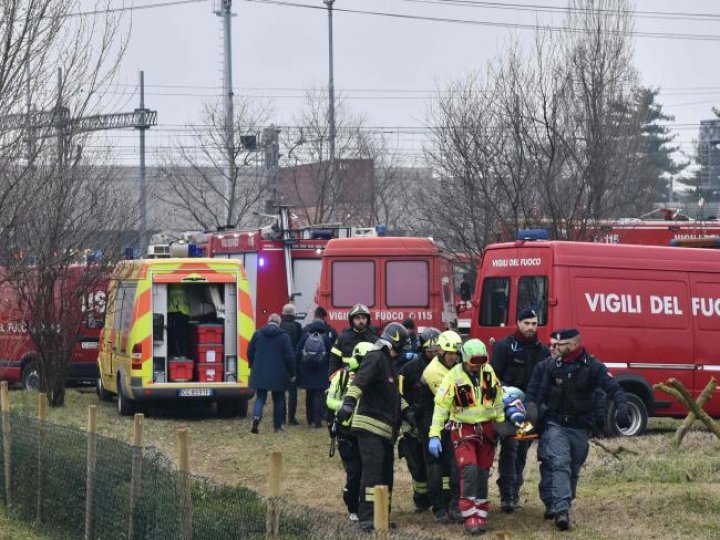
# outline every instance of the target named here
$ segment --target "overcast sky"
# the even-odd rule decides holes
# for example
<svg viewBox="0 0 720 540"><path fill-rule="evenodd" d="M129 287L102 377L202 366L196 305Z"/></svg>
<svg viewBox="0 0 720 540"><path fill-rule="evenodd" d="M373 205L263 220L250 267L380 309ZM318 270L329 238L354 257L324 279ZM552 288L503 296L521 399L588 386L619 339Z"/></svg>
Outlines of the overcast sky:
<svg viewBox="0 0 720 540"><path fill-rule="evenodd" d="M419 155L425 132L408 128L426 126L429 99L435 89L484 65L514 36L529 42L533 31L514 28L369 15L339 11L345 9L507 24L533 24L538 18L559 25L563 14L517 10L519 6L564 8L565 0L527 0L484 2L469 0L335 0L335 89L347 98L354 111L363 115L370 126L383 127L409 155ZM145 71L147 106L158 111L159 124L148 137L149 162L170 138L182 136L188 124L199 124L202 104L222 92L222 36L220 19L212 10L221 0L190 1L149 9L137 9L150 4L163 4L169 0L134 0L131 41L118 82L119 107L130 110L137 106L136 88L139 69ZM302 107L305 90L326 87L328 74L327 10L272 4L257 0L233 0L233 81L236 95L271 103L277 125L291 125ZM700 120L712 117L711 106L720 104L720 0L636 0L636 10L647 13L636 16L636 32L672 34L676 37L635 37L635 59L643 84L661 88L660 100L666 111L676 117L673 128L683 149L690 153ZM121 155L133 156L136 137L129 131L122 136ZM322 0L288 0L288 4L324 7ZM702 20L689 20L676 14L703 14ZM667 18L657 18L663 12L675 13ZM688 39L699 35L715 39ZM515 9L496 9L502 5Z"/></svg>

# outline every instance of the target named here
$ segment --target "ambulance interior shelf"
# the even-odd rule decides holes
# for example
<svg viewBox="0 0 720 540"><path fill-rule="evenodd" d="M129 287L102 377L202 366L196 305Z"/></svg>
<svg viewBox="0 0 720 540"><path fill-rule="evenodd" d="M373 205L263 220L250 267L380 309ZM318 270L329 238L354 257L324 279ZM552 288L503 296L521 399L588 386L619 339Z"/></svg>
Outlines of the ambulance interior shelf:
<svg viewBox="0 0 720 540"><path fill-rule="evenodd" d="M153 383L174 382L221 382L227 380L231 373L236 373L236 365L227 365L224 343L226 319L225 314L225 284L183 284L188 301L190 314L186 325L177 329L169 328L170 324L167 315L167 302L162 306L154 306L153 321L153 339L154 349L153 372ZM158 308L165 308L165 313L158 313ZM174 344L170 347L170 340L174 340Z"/></svg>

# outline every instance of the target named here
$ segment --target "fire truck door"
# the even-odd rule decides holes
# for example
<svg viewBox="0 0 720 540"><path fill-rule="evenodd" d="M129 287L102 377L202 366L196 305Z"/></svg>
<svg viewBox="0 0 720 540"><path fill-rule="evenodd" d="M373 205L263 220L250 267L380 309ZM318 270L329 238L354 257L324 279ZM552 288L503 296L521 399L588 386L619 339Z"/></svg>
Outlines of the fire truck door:
<svg viewBox="0 0 720 540"><path fill-rule="evenodd" d="M295 303L298 313L308 313L308 320L312 318L315 307L314 297L320 281L321 263L321 259L295 259L293 263L294 281L295 291L301 294L295 297Z"/></svg>
<svg viewBox="0 0 720 540"><path fill-rule="evenodd" d="M152 370L167 373L167 285L163 283L152 283L152 290L153 353L153 358L162 363L164 365L154 365Z"/></svg>
<svg viewBox="0 0 720 540"><path fill-rule="evenodd" d="M231 255L231 258L239 260L243 262L244 267L248 281L250 295L252 300L253 313L257 313L257 284L258 262L258 253L246 253L242 254Z"/></svg>

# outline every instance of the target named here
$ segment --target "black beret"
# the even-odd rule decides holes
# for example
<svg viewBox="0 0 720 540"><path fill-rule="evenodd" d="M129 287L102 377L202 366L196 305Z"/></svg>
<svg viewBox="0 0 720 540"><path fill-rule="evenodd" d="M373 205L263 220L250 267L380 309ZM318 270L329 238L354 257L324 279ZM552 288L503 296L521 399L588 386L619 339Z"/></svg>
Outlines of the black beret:
<svg viewBox="0 0 720 540"><path fill-rule="evenodd" d="M415 326L414 320L412 319L407 319L401 324L407 329L413 329Z"/></svg>
<svg viewBox="0 0 720 540"><path fill-rule="evenodd" d="M530 308L524 308L519 312L517 317L517 321L521 321L527 319L534 318L538 317L536 311Z"/></svg>
<svg viewBox="0 0 720 540"><path fill-rule="evenodd" d="M579 335L579 331L574 328L564 329L556 330L551 333L551 337L556 340L561 341L574 338Z"/></svg>

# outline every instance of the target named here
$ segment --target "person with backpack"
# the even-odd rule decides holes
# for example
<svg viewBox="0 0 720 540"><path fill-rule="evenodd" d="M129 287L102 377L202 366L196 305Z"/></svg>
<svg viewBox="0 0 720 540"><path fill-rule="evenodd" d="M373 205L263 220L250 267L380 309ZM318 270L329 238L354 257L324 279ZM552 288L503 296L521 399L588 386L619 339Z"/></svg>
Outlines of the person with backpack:
<svg viewBox="0 0 720 540"><path fill-rule="evenodd" d="M300 339L302 334L302 327L296 319L296 308L294 304L290 303L283 306L280 327L289 335L293 351L296 351ZM300 373L296 372L292 383L288 386L287 393L287 424L295 426L299 424L296 418L297 404L297 388L298 390L297 379ZM296 369L298 367L296 362Z"/></svg>
<svg viewBox="0 0 720 540"><path fill-rule="evenodd" d="M330 437L336 437L341 460L346 474L346 481L343 490L343 501L348 509L350 521L355 522L360 521L357 514L359 503L361 473L362 475L362 464L357 439L350 431L351 418L343 423L339 423L334 419L334 415L341 407L348 388L353 379L362 359L374 345L367 342L360 342L355 347L351 356L345 359L345 367L335 372L331 378L326 403L333 416L333 420L330 426Z"/></svg>
<svg viewBox="0 0 720 540"><path fill-rule="evenodd" d="M334 330L317 316L318 310L316 310L316 319L305 327L296 347L296 355L298 367L299 382L298 387L305 390L306 417L309 425L316 428L322 427L322 419L325 414L324 395L329 383L327 376L330 351L335 338Z"/></svg>

